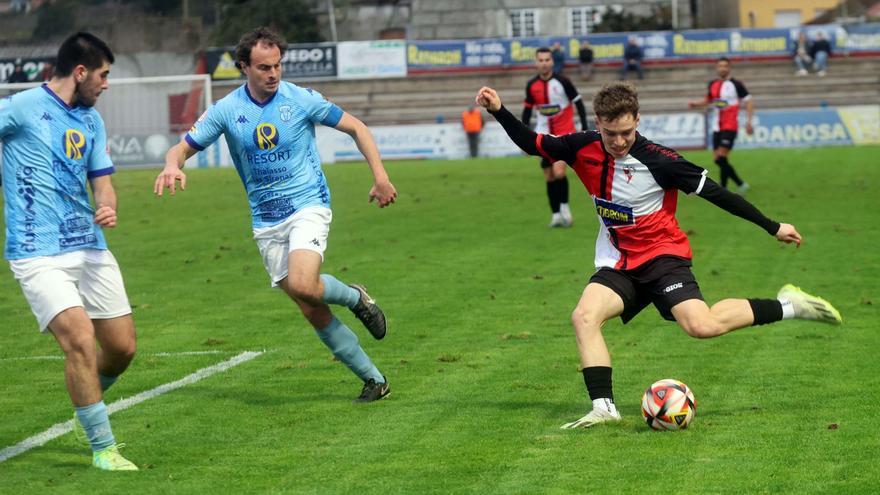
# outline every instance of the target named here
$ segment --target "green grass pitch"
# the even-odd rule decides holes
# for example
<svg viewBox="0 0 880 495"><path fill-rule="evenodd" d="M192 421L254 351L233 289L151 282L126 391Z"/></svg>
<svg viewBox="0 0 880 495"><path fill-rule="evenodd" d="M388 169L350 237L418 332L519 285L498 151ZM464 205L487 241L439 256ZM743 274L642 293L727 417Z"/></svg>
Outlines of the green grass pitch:
<svg viewBox="0 0 880 495"><path fill-rule="evenodd" d="M752 187L747 197L772 218L794 224L805 238L800 249L781 245L760 229L699 199L680 195L678 217L696 252L694 270L709 303L724 297L771 297L787 281L833 301L845 317L842 328L791 320L707 340L694 340L649 308L628 326L612 320L604 331L614 364L615 395L625 421L588 430L566 431L558 427L585 414L588 406L569 316L592 269L597 222L588 197L570 172L574 228L551 230L542 177L535 158L386 163L400 196L397 205L381 211L366 202L371 178L364 163L325 166L333 197L334 220L324 269L345 281L365 283L388 314L389 334L385 341L375 342L346 309L338 311L391 382L389 399L362 407L351 404L361 385L320 343L292 303L280 291L271 290L252 236L244 191L233 169L190 170L188 191L157 200L150 192L156 171L122 171L113 178L120 198L119 225L107 238L122 268L139 333L139 356L106 397L108 404L178 379L249 349L268 351L256 359L113 415L112 426L126 456L142 467L139 473L105 473L89 468L90 455L68 434L0 464L0 493L609 493L669 491L692 493L875 493L880 483L877 408L880 401L877 314L880 260L878 147L735 151L730 160ZM0 279L0 451L71 417L60 361L18 359L60 354L52 337L42 336L8 268ZM660 378L681 379L695 391L698 411L690 429L682 432L651 432L638 412L643 389ZM687 154L718 177L708 152ZM216 354L161 354L213 350Z"/></svg>

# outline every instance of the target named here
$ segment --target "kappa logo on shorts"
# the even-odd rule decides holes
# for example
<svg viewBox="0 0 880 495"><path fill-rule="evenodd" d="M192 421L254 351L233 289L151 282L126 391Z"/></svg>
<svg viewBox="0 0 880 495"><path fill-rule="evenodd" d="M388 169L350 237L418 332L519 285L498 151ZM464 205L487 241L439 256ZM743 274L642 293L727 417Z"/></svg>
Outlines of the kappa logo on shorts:
<svg viewBox="0 0 880 495"><path fill-rule="evenodd" d="M668 293L681 288L683 287L683 283L679 282L664 288L663 293Z"/></svg>
<svg viewBox="0 0 880 495"><path fill-rule="evenodd" d="M312 244L316 246L316 247L320 247L321 245L318 239L317 238L313 238L310 242Z"/></svg>

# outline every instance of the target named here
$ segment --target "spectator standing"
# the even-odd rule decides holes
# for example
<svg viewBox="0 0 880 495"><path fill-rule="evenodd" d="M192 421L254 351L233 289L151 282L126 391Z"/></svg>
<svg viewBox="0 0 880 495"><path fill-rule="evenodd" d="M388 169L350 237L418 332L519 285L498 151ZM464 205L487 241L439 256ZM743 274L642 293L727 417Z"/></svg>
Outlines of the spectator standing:
<svg viewBox="0 0 880 495"><path fill-rule="evenodd" d="M11 73L7 80L7 83L23 83L29 81L27 74L23 71L23 67L21 59L16 59L14 66L14 70L12 74Z"/></svg>
<svg viewBox="0 0 880 495"><path fill-rule="evenodd" d="M589 41L585 40L581 46L579 54L580 70L582 80L589 81L592 77L593 67L594 53L590 45Z"/></svg>
<svg viewBox="0 0 880 495"><path fill-rule="evenodd" d="M484 124L484 120L480 107L473 105L461 113L461 120L463 129L466 134L469 146L470 157L474 158L478 156L480 134Z"/></svg>
<svg viewBox="0 0 880 495"><path fill-rule="evenodd" d="M560 43L558 41L552 45L551 52L553 63L553 72L557 74L562 74L564 70L565 62L565 53Z"/></svg>

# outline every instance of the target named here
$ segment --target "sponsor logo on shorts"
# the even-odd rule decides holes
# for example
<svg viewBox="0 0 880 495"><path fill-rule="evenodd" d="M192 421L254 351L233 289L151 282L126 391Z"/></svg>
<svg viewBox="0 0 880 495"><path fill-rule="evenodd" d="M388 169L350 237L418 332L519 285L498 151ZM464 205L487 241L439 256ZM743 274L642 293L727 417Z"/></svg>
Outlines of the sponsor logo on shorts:
<svg viewBox="0 0 880 495"><path fill-rule="evenodd" d="M681 288L683 287L683 283L679 282L666 287L663 290L664 293L668 293Z"/></svg>
<svg viewBox="0 0 880 495"><path fill-rule="evenodd" d="M599 198L594 198L597 212L599 216L602 220L606 227L616 227L635 224L635 218L632 207L621 205Z"/></svg>

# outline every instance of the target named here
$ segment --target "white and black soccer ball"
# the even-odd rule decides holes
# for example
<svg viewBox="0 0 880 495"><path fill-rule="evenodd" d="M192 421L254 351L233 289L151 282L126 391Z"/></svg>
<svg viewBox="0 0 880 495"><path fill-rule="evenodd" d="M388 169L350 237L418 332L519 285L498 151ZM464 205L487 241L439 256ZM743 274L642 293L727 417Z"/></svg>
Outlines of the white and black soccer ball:
<svg viewBox="0 0 880 495"><path fill-rule="evenodd" d="M695 415L696 403L693 393L685 383L674 379L663 379L652 384L645 392L642 401L642 414L646 421L648 426L655 430L680 430L688 427Z"/></svg>

